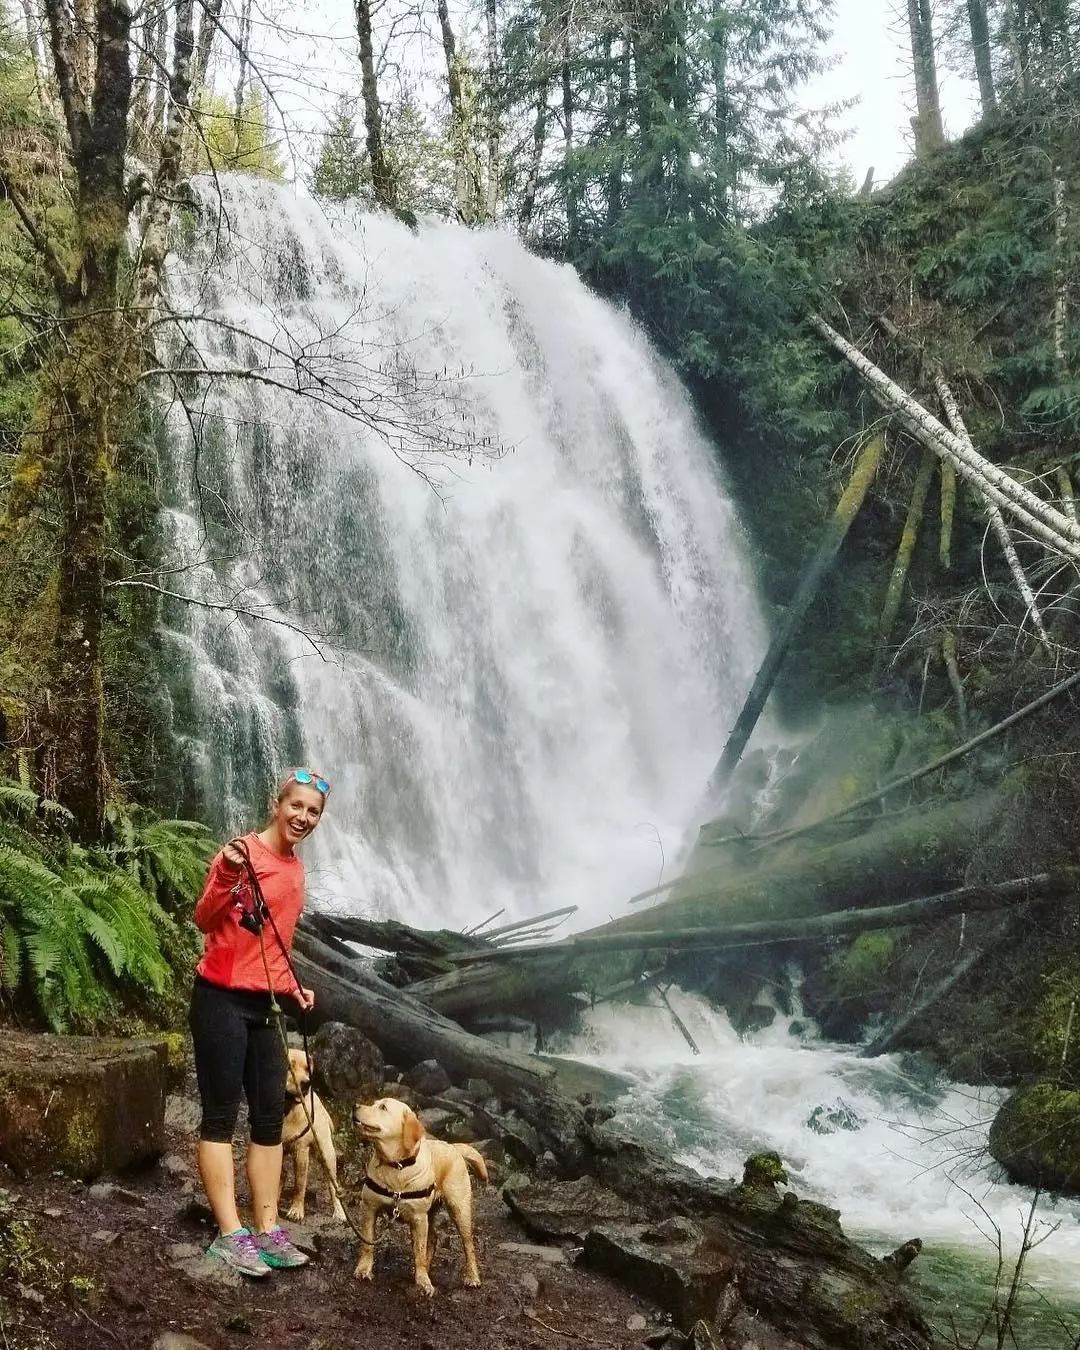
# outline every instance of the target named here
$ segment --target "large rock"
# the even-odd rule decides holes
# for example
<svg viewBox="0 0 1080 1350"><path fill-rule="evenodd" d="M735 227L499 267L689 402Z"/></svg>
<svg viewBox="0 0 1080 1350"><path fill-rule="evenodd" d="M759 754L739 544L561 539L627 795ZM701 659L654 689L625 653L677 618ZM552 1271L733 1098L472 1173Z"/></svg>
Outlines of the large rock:
<svg viewBox="0 0 1080 1350"><path fill-rule="evenodd" d="M503 1198L517 1219L531 1236L543 1241L571 1241L582 1245L589 1231L599 1224L614 1224L631 1222L638 1216L627 1202L592 1178L587 1176L574 1181L562 1182L538 1182L509 1185L503 1190Z"/></svg>
<svg viewBox="0 0 1080 1350"><path fill-rule="evenodd" d="M991 1127L989 1138L989 1152L1016 1181L1057 1191L1080 1191L1080 1092L1066 1090L1047 1083L1040 1083L1018 1089L1001 1107Z"/></svg>
<svg viewBox="0 0 1080 1350"><path fill-rule="evenodd" d="M317 1089L343 1101L373 1100L379 1096L384 1080L385 1068L382 1054L378 1047L356 1028L341 1022L327 1022L322 1024L311 1043L314 1077Z"/></svg>
<svg viewBox="0 0 1080 1350"><path fill-rule="evenodd" d="M615 1277L637 1292L652 1299L673 1316L679 1327L687 1331L699 1320L717 1322L723 1299L737 1272L736 1252L726 1234L688 1219L676 1217L655 1225L604 1225L595 1227L586 1235L584 1257L590 1266Z"/></svg>
<svg viewBox="0 0 1080 1350"><path fill-rule="evenodd" d="M0 1159L20 1175L58 1171L84 1179L143 1165L164 1152L164 1118L167 1072L167 1048L161 1039L143 1038L127 1040L28 1034L5 1030L0 1051Z"/></svg>
<svg viewBox="0 0 1080 1350"><path fill-rule="evenodd" d="M413 1066L405 1075L404 1081L422 1097L438 1097L451 1086L451 1080L445 1069L435 1059L428 1059Z"/></svg>

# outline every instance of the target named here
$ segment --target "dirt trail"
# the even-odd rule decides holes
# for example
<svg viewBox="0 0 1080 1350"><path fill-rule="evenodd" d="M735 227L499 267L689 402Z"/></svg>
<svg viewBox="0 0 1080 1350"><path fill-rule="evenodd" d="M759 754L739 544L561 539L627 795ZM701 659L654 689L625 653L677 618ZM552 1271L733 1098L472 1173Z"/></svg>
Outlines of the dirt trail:
<svg viewBox="0 0 1080 1350"><path fill-rule="evenodd" d="M645 1336L667 1324L652 1308L610 1280L580 1268L558 1249L535 1249L507 1212L495 1187L477 1191L477 1228L484 1284L478 1291L461 1287L461 1248L455 1233L444 1234L432 1273L437 1295L425 1300L412 1286L406 1226L394 1223L380 1247L373 1286L353 1280L357 1244L348 1229L326 1225L324 1194L309 1190L308 1231L318 1251L308 1268L275 1273L264 1281L228 1284L201 1255L212 1234L192 1186L193 1140L189 1132L171 1129L166 1164L116 1182L89 1186L57 1176L18 1181L0 1168L8 1219L0 1218L0 1350L94 1350L117 1346L146 1350L165 1332L181 1333L214 1350L258 1344L262 1350L346 1350L346 1346L410 1347L414 1350L511 1350L586 1344L604 1350L641 1345ZM355 1188L358 1169L350 1164L345 1175Z"/></svg>

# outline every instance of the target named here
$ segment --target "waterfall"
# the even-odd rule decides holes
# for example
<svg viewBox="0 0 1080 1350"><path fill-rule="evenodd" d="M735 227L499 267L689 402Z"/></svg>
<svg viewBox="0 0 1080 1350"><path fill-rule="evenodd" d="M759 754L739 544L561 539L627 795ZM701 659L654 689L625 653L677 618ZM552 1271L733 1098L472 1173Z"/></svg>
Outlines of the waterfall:
<svg viewBox="0 0 1080 1350"><path fill-rule="evenodd" d="M181 319L163 347L161 388L177 392L162 419L169 545L187 594L252 613L169 603L165 616L175 728L193 798L231 830L249 824L275 771L303 760L334 782L326 820L307 851L311 889L323 904L455 927L504 907L508 917L570 902L599 918L673 868L717 753L755 670L766 638L743 535L712 446L677 378L628 315L589 292L571 268L533 257L508 233L426 223L415 233L385 215L335 214L272 184L227 178L211 193L169 271L170 304ZM272 619L341 636L317 652L303 634ZM259 379L199 378L191 370L258 369ZM308 393L289 391L299 369Z"/></svg>

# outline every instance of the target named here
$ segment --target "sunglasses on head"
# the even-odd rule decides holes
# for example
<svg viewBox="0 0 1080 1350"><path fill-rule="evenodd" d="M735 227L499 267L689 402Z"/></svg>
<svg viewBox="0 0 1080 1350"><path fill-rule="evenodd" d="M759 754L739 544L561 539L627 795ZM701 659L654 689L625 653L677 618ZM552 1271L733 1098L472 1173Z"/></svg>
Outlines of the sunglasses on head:
<svg viewBox="0 0 1080 1350"><path fill-rule="evenodd" d="M328 796L332 787L327 779L307 769L298 769L290 772L285 782L294 781L305 786L313 786L324 796Z"/></svg>

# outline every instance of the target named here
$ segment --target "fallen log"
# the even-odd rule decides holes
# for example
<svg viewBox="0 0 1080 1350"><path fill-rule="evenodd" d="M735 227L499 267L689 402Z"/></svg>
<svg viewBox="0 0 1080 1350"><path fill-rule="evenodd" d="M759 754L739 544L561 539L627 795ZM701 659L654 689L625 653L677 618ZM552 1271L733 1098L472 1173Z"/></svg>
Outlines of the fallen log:
<svg viewBox="0 0 1080 1350"><path fill-rule="evenodd" d="M720 921L803 918L837 906L856 907L867 893L877 895L883 904L940 890L962 877L978 829L989 817L994 798L990 794L906 815L851 840L774 863L753 873L700 884L701 873L685 878L686 891L648 910L588 931L595 933L618 933L714 926ZM577 992L608 987L634 974L634 962L598 964L583 948L545 961L542 979L530 963L514 961L523 949L516 947L508 950L490 949L484 961L471 964L455 961L451 972L407 986L410 993L444 1015L468 1021L500 1012L559 1017L569 1011L568 998ZM543 950L554 953L556 943Z"/></svg>
<svg viewBox="0 0 1080 1350"><path fill-rule="evenodd" d="M630 932L772 918L792 919L857 906L867 894L878 896L883 903L937 892L962 879L972 849L995 809L996 795L989 792L974 797L925 807L833 845L776 857L753 873L726 879L691 874L671 898L649 909L620 918L591 932Z"/></svg>
<svg viewBox="0 0 1080 1350"><path fill-rule="evenodd" d="M824 578L841 547L875 477L885 445L884 433L879 432L868 440L860 451L850 479L803 575L782 623L772 640L712 776L711 786L716 790L725 783L737 763L764 708L790 644L811 605Z"/></svg>
<svg viewBox="0 0 1080 1350"><path fill-rule="evenodd" d="M1021 565L1001 510L995 503L984 495L984 501L990 522L1001 546L1015 583L1041 643L1047 653L1052 655L1052 647L1033 592ZM970 450L974 451L974 446L951 389L940 371L935 378L936 387L951 428Z"/></svg>
<svg viewBox="0 0 1080 1350"><path fill-rule="evenodd" d="M553 972L539 985L534 974L515 968L509 961L520 948L516 947L500 948L492 947L483 956L499 959L501 963L466 969L455 963L449 973L432 977L407 986L407 993L445 1016L472 1024L477 1018L500 1012L510 1012L535 1019L546 1011L568 1013L572 1010L566 1003L567 997L584 986L581 974L569 966Z"/></svg>
<svg viewBox="0 0 1080 1350"><path fill-rule="evenodd" d="M883 404L899 413L921 442L952 463L959 473L973 483L1005 509L1042 523L1062 553L1080 558L1080 527L1065 514L1047 503L971 447L929 412L819 316L811 315L807 322L860 373Z"/></svg>
<svg viewBox="0 0 1080 1350"><path fill-rule="evenodd" d="M328 913L310 909L305 915L304 926L307 931L316 934L325 945L346 956L354 955L344 943L351 942L389 954L380 965L380 974L393 986L401 986L453 970L448 958L452 954L486 949L486 938L445 929L437 930L418 929L397 920L373 920L359 916Z"/></svg>
<svg viewBox="0 0 1080 1350"><path fill-rule="evenodd" d="M474 1036L409 995L333 953L309 933L298 929L294 937L294 959L298 975L317 995L311 1021L314 1027L325 1021L340 1021L358 1027L394 1062L407 1066L427 1057L435 1057L454 1078L485 1077L500 1094L540 1092L552 1079L555 1071L544 1062Z"/></svg>
<svg viewBox="0 0 1080 1350"><path fill-rule="evenodd" d="M795 920L777 920L671 930L659 929L630 933L593 932L548 945L458 957L458 964L531 960L542 962L567 957L586 957L592 953L652 951L717 950L792 942L820 941L853 933L939 921L960 913L986 912L1020 904L1074 894L1080 887L1080 869L1064 869L992 884L974 885L901 903L844 910Z"/></svg>

